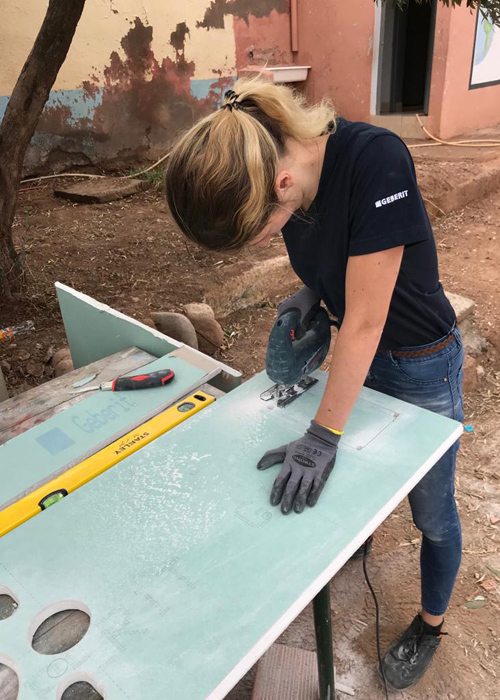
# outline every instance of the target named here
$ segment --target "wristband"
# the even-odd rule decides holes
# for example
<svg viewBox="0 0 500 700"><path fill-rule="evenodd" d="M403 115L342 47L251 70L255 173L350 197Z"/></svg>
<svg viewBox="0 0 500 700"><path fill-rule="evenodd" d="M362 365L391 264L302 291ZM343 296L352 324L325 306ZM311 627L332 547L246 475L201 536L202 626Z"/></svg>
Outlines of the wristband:
<svg viewBox="0 0 500 700"><path fill-rule="evenodd" d="M344 431L343 430L341 431L331 428L330 427L323 424L318 424L320 425L336 435L340 436L344 435Z"/></svg>

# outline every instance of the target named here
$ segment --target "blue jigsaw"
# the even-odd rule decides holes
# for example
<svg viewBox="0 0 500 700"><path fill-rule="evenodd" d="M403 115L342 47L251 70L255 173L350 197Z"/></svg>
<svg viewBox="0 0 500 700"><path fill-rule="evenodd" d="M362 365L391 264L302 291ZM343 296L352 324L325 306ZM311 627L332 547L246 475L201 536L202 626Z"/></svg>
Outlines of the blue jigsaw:
<svg viewBox="0 0 500 700"><path fill-rule="evenodd" d="M300 309L292 308L279 316L270 334L266 360L266 373L275 385L260 395L263 400L276 400L278 406L282 407L288 404L316 383L316 379L308 376L322 365L328 353L331 340L331 322L326 310L321 307L318 299L306 315Z"/></svg>

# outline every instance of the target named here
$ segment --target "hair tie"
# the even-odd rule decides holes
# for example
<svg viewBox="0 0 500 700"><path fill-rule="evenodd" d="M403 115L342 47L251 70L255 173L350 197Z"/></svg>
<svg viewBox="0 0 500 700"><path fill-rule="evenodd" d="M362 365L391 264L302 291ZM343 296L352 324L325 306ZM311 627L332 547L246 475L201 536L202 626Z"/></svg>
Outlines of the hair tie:
<svg viewBox="0 0 500 700"><path fill-rule="evenodd" d="M224 93L224 98L228 101L223 105L222 105L221 109L228 108L232 111L234 107L234 109L243 109L241 102L238 101L239 96L234 90L230 89Z"/></svg>

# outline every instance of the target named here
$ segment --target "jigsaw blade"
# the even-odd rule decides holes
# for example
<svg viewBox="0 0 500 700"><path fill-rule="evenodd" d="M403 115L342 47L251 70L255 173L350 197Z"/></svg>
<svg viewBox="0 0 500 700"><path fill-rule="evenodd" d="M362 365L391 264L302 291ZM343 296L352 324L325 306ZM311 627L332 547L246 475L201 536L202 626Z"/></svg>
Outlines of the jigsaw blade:
<svg viewBox="0 0 500 700"><path fill-rule="evenodd" d="M283 385L277 384L274 385L260 395L260 398L265 401L275 400L278 407L284 407L292 402L317 383L318 379L316 379L309 376L304 378L297 383L289 387Z"/></svg>

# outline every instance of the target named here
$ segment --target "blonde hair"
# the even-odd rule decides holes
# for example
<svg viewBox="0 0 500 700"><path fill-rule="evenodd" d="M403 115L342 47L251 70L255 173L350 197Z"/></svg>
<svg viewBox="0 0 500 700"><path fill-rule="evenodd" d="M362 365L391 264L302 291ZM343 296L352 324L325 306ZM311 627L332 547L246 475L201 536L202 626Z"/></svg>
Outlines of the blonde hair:
<svg viewBox="0 0 500 700"><path fill-rule="evenodd" d="M175 145L169 157L166 174L166 198L173 216L183 233L191 240L208 249L228 251L241 249L265 227L278 201L275 189L279 160L284 154L286 139L301 141L317 137L335 127L335 110L329 101L325 100L314 106L306 106L304 97L286 86L273 84L258 78L237 80L233 90L225 92L224 107L195 123Z"/></svg>

